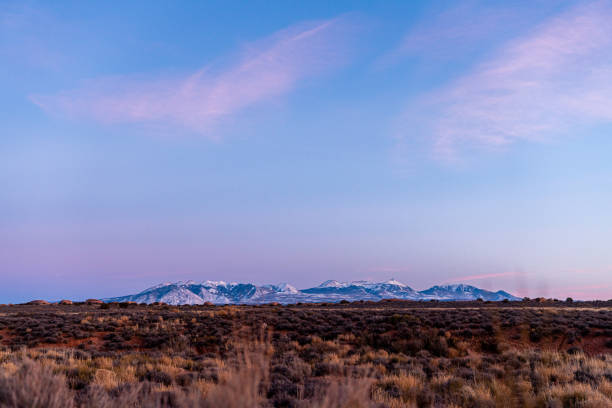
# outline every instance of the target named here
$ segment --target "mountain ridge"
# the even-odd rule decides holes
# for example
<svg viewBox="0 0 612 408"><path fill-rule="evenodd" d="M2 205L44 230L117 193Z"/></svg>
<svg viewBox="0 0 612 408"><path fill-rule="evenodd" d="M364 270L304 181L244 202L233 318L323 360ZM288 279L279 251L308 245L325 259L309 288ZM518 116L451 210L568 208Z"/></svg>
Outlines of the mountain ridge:
<svg viewBox="0 0 612 408"><path fill-rule="evenodd" d="M287 283L259 285L244 283L206 280L200 283L191 280L187 281L167 282L150 287L136 294L102 299L106 302L117 302L134 301L140 303L162 302L173 305L188 304L203 304L207 302L215 304L258 304L275 302L283 304L329 302L368 300L397 299L418 301L437 300L445 301L462 300L474 300L478 299L496 301L521 299L505 291L499 290L495 292L464 284L444 285L437 285L425 290L417 291L393 278L382 282L362 281L342 282L334 280L328 280L317 286L299 290Z"/></svg>

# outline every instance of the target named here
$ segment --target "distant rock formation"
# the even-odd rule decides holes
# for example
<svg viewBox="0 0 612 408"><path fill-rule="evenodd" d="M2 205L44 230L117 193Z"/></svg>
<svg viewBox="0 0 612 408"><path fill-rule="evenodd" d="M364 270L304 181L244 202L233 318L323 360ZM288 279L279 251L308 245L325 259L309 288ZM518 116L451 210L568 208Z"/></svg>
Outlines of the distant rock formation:
<svg viewBox="0 0 612 408"><path fill-rule="evenodd" d="M49 305L50 303L44 300L32 300L32 301L25 303L28 305Z"/></svg>

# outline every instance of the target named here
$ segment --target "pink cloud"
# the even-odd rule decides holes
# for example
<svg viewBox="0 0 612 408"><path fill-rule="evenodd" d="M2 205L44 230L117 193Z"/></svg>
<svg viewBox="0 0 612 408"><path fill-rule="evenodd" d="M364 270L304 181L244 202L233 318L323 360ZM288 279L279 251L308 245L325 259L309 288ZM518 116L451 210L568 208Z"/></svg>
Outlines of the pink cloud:
<svg viewBox="0 0 612 408"><path fill-rule="evenodd" d="M298 25L278 32L264 40L248 45L238 58L219 71L212 64L189 74L170 77L164 76L146 79L131 77L120 77L100 78L84 82L81 87L51 95L35 95L30 98L45 111L81 118L87 118L106 123L159 123L185 127L198 132L206 132L217 122L250 106L291 91L301 79L324 72L341 64L348 57L347 35L351 25L345 17Z"/></svg>
<svg viewBox="0 0 612 408"><path fill-rule="evenodd" d="M493 35L506 31L512 26L516 27L520 10L515 7L508 7L472 1L459 3L454 7L423 19L405 36L395 54L403 54L417 52L428 57L446 57L473 50L489 40Z"/></svg>
<svg viewBox="0 0 612 408"><path fill-rule="evenodd" d="M612 121L612 45L612 8L609 2L597 2L576 7L550 19L527 35L510 42L468 74L448 86L428 96L417 104L428 114L422 129L433 136L435 153L442 158L454 159L462 149L474 147L500 148L522 141L532 142L550 140L583 126Z"/></svg>
<svg viewBox="0 0 612 408"><path fill-rule="evenodd" d="M491 273L485 274L469 275L452 278L444 281L441 283L447 283L462 282L492 278L502 277L519 276L523 276L525 273L517 272L505 272L503 273Z"/></svg>

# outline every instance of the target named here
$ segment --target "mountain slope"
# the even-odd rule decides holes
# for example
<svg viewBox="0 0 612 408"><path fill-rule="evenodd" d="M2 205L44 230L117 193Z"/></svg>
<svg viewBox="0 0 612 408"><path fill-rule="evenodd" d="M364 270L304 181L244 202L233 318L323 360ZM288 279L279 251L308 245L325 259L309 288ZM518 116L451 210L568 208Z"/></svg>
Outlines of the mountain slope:
<svg viewBox="0 0 612 408"><path fill-rule="evenodd" d="M468 285L460 284L455 285L446 285L436 286L420 292L424 299L451 300L474 300L480 298L484 300L498 301L506 299L511 300L520 300L520 299L504 291L493 292Z"/></svg>
<svg viewBox="0 0 612 408"><path fill-rule="evenodd" d="M505 300L521 300L504 291L493 292L465 284L435 286L419 292L400 282L392 279L384 282L357 281L349 282L327 281L316 287L299 290L288 284L256 286L250 283L227 283L223 281L207 281L200 283L191 281L159 284L137 294L104 299L107 302L117 302L134 301L140 303L162 302L173 305L186 304L202 304L206 302L217 304L257 304L274 302L289 304L301 302L329 302L367 300L377 301L383 299L426 300L474 300L479 299L496 301Z"/></svg>

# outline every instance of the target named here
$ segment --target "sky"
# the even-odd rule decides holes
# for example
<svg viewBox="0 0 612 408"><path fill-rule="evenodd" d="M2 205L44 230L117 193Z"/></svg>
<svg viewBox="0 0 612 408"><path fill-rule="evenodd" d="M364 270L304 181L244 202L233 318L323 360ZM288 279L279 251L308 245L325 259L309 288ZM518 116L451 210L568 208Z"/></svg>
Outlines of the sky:
<svg viewBox="0 0 612 408"><path fill-rule="evenodd" d="M312 287L325 280L397 279L420 291L436 284L464 283L523 296L592 299L612 299L612 24L612 1L309 1L213 1L49 2L0 0L0 303L116 296L134 293L161 282L193 279L264 283L288 282L299 288Z"/></svg>

